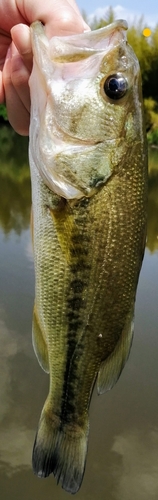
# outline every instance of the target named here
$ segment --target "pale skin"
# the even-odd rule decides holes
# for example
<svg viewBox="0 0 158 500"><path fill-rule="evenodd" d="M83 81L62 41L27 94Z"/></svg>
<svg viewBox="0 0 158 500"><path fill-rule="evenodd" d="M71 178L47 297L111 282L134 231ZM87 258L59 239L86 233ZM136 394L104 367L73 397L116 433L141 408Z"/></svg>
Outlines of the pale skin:
<svg viewBox="0 0 158 500"><path fill-rule="evenodd" d="M47 36L50 38L55 35L65 35L77 33L81 33L89 28L84 21L78 8L74 0L0 0L0 103L6 102L9 121L15 130L22 135L28 135L29 131L30 113L30 95L28 82L32 66L32 56L29 25L36 20L40 20L45 26Z"/></svg>

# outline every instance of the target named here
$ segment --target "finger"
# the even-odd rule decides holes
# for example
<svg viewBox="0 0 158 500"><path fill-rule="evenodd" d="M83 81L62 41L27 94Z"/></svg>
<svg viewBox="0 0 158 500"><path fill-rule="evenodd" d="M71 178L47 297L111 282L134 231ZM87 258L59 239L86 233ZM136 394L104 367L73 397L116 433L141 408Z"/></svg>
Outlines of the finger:
<svg viewBox="0 0 158 500"><path fill-rule="evenodd" d="M0 68L2 71L3 67L3 66L7 52L9 46L11 42L11 37L6 34L5 35L0 33Z"/></svg>
<svg viewBox="0 0 158 500"><path fill-rule="evenodd" d="M0 71L0 103L1 105L4 101L4 88L3 84L2 71Z"/></svg>
<svg viewBox="0 0 158 500"><path fill-rule="evenodd" d="M45 17L44 23L46 27L46 33L49 38L56 35L58 36L81 33L89 28L83 19L79 10L76 4L73 0L69 0L61 2L61 7L59 10L58 0L55 0L53 6L53 15L49 18Z"/></svg>
<svg viewBox="0 0 158 500"><path fill-rule="evenodd" d="M12 126L19 134L24 135L28 135L29 129L29 125L30 115L28 109L28 100L26 101L26 96L22 95L27 91L28 85L28 73L25 67L22 62L21 68L19 63L19 71L18 69L19 74L20 82L17 83L17 73L16 75L17 69L14 73L14 65L15 61L11 62L11 55L6 59L3 71L3 83L5 91L5 99L7 108L8 118ZM13 75L12 72L12 67L13 69ZM25 105L23 102L24 99Z"/></svg>
<svg viewBox="0 0 158 500"><path fill-rule="evenodd" d="M30 77L30 72L26 67L18 51L13 42L12 41L11 52L11 80L14 87L20 99L29 113L30 109L30 94L28 85L29 75Z"/></svg>
<svg viewBox="0 0 158 500"><path fill-rule="evenodd" d="M30 28L26 25L22 24L18 24L11 29L11 36L14 43L26 66L29 71L30 73L32 69L32 50L31 43Z"/></svg>
<svg viewBox="0 0 158 500"><path fill-rule="evenodd" d="M37 19L44 23L46 27L46 33L49 39L54 35L64 35L69 34L80 33L87 29L87 26L80 13L76 5L74 0L60 0L60 9L59 6L59 0L48 0L45 2L42 0L38 0L38 2L32 2L32 0L28 0L25 4L25 16L28 20L29 25L30 24ZM22 11L21 4L21 0L16 0L17 5L20 11Z"/></svg>
<svg viewBox="0 0 158 500"><path fill-rule="evenodd" d="M73 0L67 0L67 2L71 5L74 10L76 10L77 13L78 11L79 16L80 14L81 16L79 8L75 1Z"/></svg>
<svg viewBox="0 0 158 500"><path fill-rule="evenodd" d="M74 0L67 0L69 3L78 14L80 17L81 15L81 13L78 6ZM85 31L91 31L91 29L84 19L83 18L84 30Z"/></svg>

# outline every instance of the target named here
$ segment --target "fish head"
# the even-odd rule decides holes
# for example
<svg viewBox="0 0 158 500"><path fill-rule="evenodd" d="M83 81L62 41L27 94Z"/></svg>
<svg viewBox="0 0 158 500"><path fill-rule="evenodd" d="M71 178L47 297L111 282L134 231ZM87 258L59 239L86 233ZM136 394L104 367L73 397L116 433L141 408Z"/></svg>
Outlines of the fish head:
<svg viewBox="0 0 158 500"><path fill-rule="evenodd" d="M71 36L57 37L48 40L44 32L44 27L38 22L33 23L31 27L34 62L32 74L30 79L31 103L30 152L38 171L46 185L55 193L69 200L76 200L94 195L107 181L113 174L118 172L123 159L135 141L143 143L143 127L141 87L139 63L126 38L127 25L126 21L119 20L101 29Z"/></svg>

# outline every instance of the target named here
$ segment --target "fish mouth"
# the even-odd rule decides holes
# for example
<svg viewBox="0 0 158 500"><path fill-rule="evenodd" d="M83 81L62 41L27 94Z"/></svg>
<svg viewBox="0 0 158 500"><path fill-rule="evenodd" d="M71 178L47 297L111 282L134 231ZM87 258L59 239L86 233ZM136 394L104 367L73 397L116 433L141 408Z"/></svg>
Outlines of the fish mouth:
<svg viewBox="0 0 158 500"><path fill-rule="evenodd" d="M108 50L112 44L113 48L120 40L126 40L126 32L128 28L128 23L124 20L120 19L104 27L94 31L88 31L84 33L68 36L56 37L58 36L53 37L49 42L49 46L50 56L53 60L58 60L58 62L66 62L67 58L70 63L70 56L75 54L82 58L84 53L86 58L94 53L101 52Z"/></svg>
<svg viewBox="0 0 158 500"><path fill-rule="evenodd" d="M49 41L45 34L44 27L42 23L38 21L33 22L31 25L31 32L32 40L38 39L40 37L43 46L49 52L49 56L52 61L64 62L71 61L71 55L72 57L72 61L80 59L89 57L89 56L98 52L106 52L109 48L113 47L117 44L122 40L126 40L126 32L128 28L128 25L126 21L122 19L119 19L108 25L102 28L98 29L94 31L89 31L79 34L63 36L53 36Z"/></svg>

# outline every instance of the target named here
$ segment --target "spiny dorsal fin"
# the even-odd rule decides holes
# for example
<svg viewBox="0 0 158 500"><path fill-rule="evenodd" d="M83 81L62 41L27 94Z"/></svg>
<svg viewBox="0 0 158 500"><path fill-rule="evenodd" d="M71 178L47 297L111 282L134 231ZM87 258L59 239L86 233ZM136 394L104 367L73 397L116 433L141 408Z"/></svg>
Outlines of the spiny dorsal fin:
<svg viewBox="0 0 158 500"><path fill-rule="evenodd" d="M133 335L134 331L133 308L126 320L125 326L123 330L120 338L114 350L108 358L104 361L102 363L98 374L97 385L98 394L101 394L111 389L115 384L120 376L129 355L132 343Z"/></svg>

